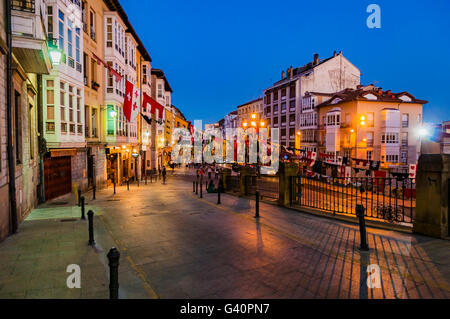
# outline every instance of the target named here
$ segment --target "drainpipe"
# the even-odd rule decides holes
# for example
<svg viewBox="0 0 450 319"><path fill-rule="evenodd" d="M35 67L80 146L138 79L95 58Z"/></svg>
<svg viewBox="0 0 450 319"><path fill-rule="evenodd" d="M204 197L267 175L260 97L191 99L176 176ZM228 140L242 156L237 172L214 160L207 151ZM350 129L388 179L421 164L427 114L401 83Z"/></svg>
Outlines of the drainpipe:
<svg viewBox="0 0 450 319"><path fill-rule="evenodd" d="M44 153L41 153L41 144L44 139L43 116L43 100L42 89L43 91L42 84L42 74L37 74L38 91L37 92L37 104L38 126L37 124L38 130L39 162L39 182L38 203L45 203L45 195L44 176L44 172L43 159Z"/></svg>
<svg viewBox="0 0 450 319"><path fill-rule="evenodd" d="M18 224L17 212L16 197L15 174L15 162L13 144L13 137L12 130L13 132L12 117L12 37L11 14L11 0L5 0L6 6L6 33L8 50L6 62L7 66L6 86L7 90L6 94L7 110L7 152L9 175L9 198L10 204L11 226L11 233L14 234L17 232Z"/></svg>

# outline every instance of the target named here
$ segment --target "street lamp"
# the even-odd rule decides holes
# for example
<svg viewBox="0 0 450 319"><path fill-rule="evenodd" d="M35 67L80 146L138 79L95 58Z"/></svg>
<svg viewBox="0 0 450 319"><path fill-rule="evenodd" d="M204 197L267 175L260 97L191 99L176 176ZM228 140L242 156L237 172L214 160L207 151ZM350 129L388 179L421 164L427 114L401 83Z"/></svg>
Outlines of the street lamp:
<svg viewBox="0 0 450 319"><path fill-rule="evenodd" d="M365 121L366 119L364 115L363 114L360 118L360 124L361 126L365 126Z"/></svg>
<svg viewBox="0 0 450 319"><path fill-rule="evenodd" d="M53 66L57 66L60 65L61 60L62 56L62 51L59 49L58 48L56 44L56 39L51 39L53 40L49 40L48 45L50 58Z"/></svg>

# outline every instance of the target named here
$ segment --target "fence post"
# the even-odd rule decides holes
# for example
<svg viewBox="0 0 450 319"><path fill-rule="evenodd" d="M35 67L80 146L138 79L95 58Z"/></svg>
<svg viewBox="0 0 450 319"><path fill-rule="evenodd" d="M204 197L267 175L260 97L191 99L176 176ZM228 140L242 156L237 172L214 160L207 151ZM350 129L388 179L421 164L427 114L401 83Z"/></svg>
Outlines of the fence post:
<svg viewBox="0 0 450 319"><path fill-rule="evenodd" d="M85 217L85 197L83 196L82 195L80 199L81 201L81 219L83 220L87 219Z"/></svg>
<svg viewBox="0 0 450 319"><path fill-rule="evenodd" d="M109 286L110 294L110 299L118 299L119 282L118 277L118 269L119 265L120 253L115 247L112 247L109 252L108 251L107 257L109 261L110 275L110 282Z"/></svg>
<svg viewBox="0 0 450 319"><path fill-rule="evenodd" d="M91 209L87 214L88 215L89 227L89 245L91 246L95 245L94 236L94 228L93 221L94 213Z"/></svg>
<svg viewBox="0 0 450 319"><path fill-rule="evenodd" d="M256 191L255 196L256 194L255 203L255 216L253 217L258 218L260 217L259 212L259 191Z"/></svg>
<svg viewBox="0 0 450 319"><path fill-rule="evenodd" d="M360 250L364 251L368 251L369 249L367 242L367 236L366 231L365 220L364 215L365 209L363 205L358 204L355 208L356 212L357 217L358 215L359 220L359 224L361 241Z"/></svg>

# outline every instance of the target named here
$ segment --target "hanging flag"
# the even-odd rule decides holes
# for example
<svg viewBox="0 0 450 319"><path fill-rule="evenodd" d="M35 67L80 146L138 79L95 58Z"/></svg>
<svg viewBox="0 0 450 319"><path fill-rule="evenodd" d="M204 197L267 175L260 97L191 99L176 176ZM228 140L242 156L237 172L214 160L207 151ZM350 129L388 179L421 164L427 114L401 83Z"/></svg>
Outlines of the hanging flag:
<svg viewBox="0 0 450 319"><path fill-rule="evenodd" d="M158 110L158 117L161 119L163 119L163 115L164 107L155 100L149 96L145 93L143 95L143 103L144 109L148 109L150 105L150 112L155 115L155 111Z"/></svg>
<svg viewBox="0 0 450 319"><path fill-rule="evenodd" d="M109 70L110 73L115 77L115 81L117 82L121 80L122 80L123 76L117 72L114 68L100 58L94 53L92 53L94 58L95 59L96 59L98 65L103 64L104 67Z"/></svg>
<svg viewBox="0 0 450 319"><path fill-rule="evenodd" d="M127 80L126 83L125 98L124 96L123 111L125 116L129 122L134 122L136 119L139 113L140 105L140 92L138 88L134 86L131 82Z"/></svg>

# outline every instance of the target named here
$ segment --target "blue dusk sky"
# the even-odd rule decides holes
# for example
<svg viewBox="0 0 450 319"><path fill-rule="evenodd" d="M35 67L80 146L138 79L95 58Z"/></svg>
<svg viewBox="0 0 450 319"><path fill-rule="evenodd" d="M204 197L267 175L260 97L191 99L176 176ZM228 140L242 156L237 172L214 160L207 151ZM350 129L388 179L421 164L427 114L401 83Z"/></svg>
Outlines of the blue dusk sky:
<svg viewBox="0 0 450 319"><path fill-rule="evenodd" d="M282 69L301 66L312 61L315 52L323 59L332 55L334 50L340 52L362 71L361 84L373 84L394 92L407 91L416 97L430 101L424 107L424 122L439 122L450 119L450 1L397 0L293 1L262 1L230 0L224 1L174 0L154 1L120 0L135 29L153 59L152 66L164 70L173 89L172 103L181 109L190 120L200 119L207 123L216 122L238 105L259 97L264 89L280 78ZM371 2L381 6L381 29L369 29L366 24L367 16L366 8Z"/></svg>

